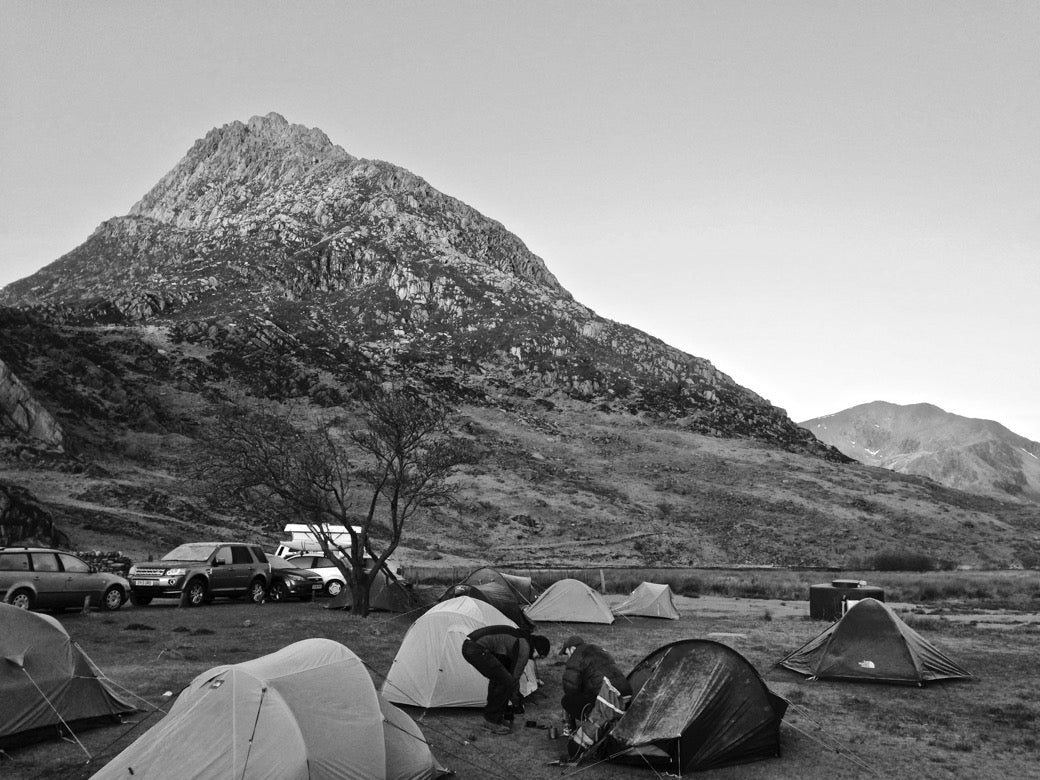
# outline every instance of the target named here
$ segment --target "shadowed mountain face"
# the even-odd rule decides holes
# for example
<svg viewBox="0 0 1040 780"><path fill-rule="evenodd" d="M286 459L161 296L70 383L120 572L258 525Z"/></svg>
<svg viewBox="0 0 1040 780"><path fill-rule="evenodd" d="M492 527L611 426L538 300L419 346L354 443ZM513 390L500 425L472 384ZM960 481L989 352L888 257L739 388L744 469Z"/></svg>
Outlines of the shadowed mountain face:
<svg viewBox="0 0 1040 780"><path fill-rule="evenodd" d="M83 244L34 275L0 290L0 361L18 410L1 410L19 433L0 437L2 479L30 490L77 546L159 555L184 540L232 536L274 545L273 528L200 495L188 477L219 400L251 395L350 418L358 385L391 383L441 398L457 410L457 430L478 456L455 475L458 502L418 517L405 536L413 554L440 560L459 554L502 563L845 564L886 549L918 544L947 561L996 566L1037 559L1038 518L1016 506L940 487L932 481L856 464L701 358L686 354L636 329L599 317L564 290L543 262L502 226L394 165L352 157L324 135L271 114L213 129L125 216L106 221ZM64 450L31 441L46 411Z"/></svg>
<svg viewBox="0 0 1040 780"><path fill-rule="evenodd" d="M82 245L47 268L0 291L0 304L41 307L69 322L149 321L169 327L176 338L215 347L247 345L295 355L303 344L339 352L338 361L362 365L378 378L428 382L466 397L500 391L538 396L559 393L622 413L649 410L684 419L690 428L713 435L749 437L828 457L837 457L758 395L740 386L706 360L683 353L635 329L604 319L575 301L538 258L500 224L436 190L419 177L387 163L357 159L331 143L322 131L289 124L275 113L211 130L126 216L107 221Z"/></svg>
<svg viewBox="0 0 1040 780"><path fill-rule="evenodd" d="M1040 501L1040 444L1018 435L996 422L957 416L930 404L898 405L879 401L857 406L838 413L800 423L819 439L861 462L908 474L927 476L947 486L980 494Z"/></svg>

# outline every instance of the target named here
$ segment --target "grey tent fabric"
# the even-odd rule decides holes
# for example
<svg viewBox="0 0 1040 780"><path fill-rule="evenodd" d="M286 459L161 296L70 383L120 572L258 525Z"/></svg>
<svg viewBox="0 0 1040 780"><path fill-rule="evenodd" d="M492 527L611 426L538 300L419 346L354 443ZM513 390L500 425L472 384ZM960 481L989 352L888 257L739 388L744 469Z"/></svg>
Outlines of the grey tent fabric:
<svg viewBox="0 0 1040 780"><path fill-rule="evenodd" d="M463 580L463 584L479 586L486 593L494 595L508 591L516 601L525 606L532 603L537 596L531 578L505 573L489 567L484 567L474 571Z"/></svg>
<svg viewBox="0 0 1040 780"><path fill-rule="evenodd" d="M523 608L533 602L526 594L533 596L533 589L530 585L530 579L507 575L486 566L475 571L459 584L448 587L438 600L442 602L456 597L467 596L481 600L492 605L512 621L522 630L529 632L534 631L535 625L523 612Z"/></svg>
<svg viewBox="0 0 1040 780"><path fill-rule="evenodd" d="M656 770L679 774L776 757L780 752L780 724L788 703L768 690L758 673L744 657L730 647L708 640L683 640L659 648L638 664L628 676L634 692L631 703L608 737L606 752L616 760L651 766Z"/></svg>
<svg viewBox="0 0 1040 780"><path fill-rule="evenodd" d="M842 618L813 639L781 660L778 665L814 678L908 684L919 684L941 680L971 678L970 674L907 625L883 602L870 598L857 602Z"/></svg>
<svg viewBox="0 0 1040 780"><path fill-rule="evenodd" d="M419 780L438 777L442 774L417 726L400 711L381 701L361 660L345 646L328 639L313 638L294 643L274 653L244 663L217 667L197 676L175 701L167 715L93 776L92 780L174 776L199 780L224 780L231 777L247 780Z"/></svg>
<svg viewBox="0 0 1040 780"><path fill-rule="evenodd" d="M646 582L644 581L635 589L631 593L626 600L612 609L613 614L620 616L643 616L677 620L681 617L674 605L673 594L669 585Z"/></svg>
<svg viewBox="0 0 1040 780"><path fill-rule="evenodd" d="M0 748L60 737L64 721L73 731L92 725L118 721L120 715L139 709L115 691L106 680L98 678L86 654L71 639L59 621L55 618L0 603Z"/></svg>

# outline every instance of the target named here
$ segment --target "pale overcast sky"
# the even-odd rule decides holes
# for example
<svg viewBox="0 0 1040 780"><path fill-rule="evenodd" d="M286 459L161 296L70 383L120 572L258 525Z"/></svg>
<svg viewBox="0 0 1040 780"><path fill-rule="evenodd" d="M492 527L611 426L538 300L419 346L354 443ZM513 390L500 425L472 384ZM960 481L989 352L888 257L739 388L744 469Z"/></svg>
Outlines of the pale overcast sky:
<svg viewBox="0 0 1040 780"><path fill-rule="evenodd" d="M1015 2L806 2L719 0L367 2L51 2L0 0L0 285L28 275L81 243L105 219L124 214L208 129L270 111L324 131L350 154L398 163L502 223L539 255L576 298L606 317L625 322L703 358L801 420L875 400L934 403L956 414L994 419L1035 441L1040 433L1040 2Z"/></svg>

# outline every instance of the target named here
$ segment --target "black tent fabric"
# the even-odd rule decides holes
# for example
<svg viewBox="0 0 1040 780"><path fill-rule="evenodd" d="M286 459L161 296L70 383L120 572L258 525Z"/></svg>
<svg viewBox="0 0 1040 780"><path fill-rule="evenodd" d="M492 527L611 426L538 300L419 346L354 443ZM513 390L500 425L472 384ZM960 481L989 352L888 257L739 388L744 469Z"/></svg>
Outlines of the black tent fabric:
<svg viewBox="0 0 1040 780"><path fill-rule="evenodd" d="M462 583L449 587L437 601L443 601L460 596L469 596L489 603L511 620L521 629L529 632L534 630L535 624L523 613L523 607L531 603L533 592L528 579L503 574L486 566L471 573Z"/></svg>
<svg viewBox="0 0 1040 780"><path fill-rule="evenodd" d="M781 660L778 665L814 678L920 685L930 681L971 678L971 674L958 665L907 625L883 602L869 598L857 602L842 618L813 639Z"/></svg>
<svg viewBox="0 0 1040 780"><path fill-rule="evenodd" d="M780 754L780 725L788 704L769 690L751 664L736 651L722 644L707 640L681 640L658 649L641 661L628 676L634 691L632 702L607 739L606 752L615 760L651 766L654 770L680 774L775 757Z"/></svg>

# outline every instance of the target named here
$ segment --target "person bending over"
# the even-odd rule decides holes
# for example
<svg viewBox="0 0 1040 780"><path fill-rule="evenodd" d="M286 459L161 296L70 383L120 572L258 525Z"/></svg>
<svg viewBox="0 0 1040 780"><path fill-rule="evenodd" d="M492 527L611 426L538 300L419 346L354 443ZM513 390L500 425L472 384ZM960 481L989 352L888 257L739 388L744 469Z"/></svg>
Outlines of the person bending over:
<svg viewBox="0 0 1040 780"><path fill-rule="evenodd" d="M496 734L506 734L512 730L506 719L511 704L519 706L520 702L519 682L530 657L543 657L549 653L549 640L544 636L528 634L510 626L494 625L472 631L464 641L462 647L462 657L488 680L487 702L484 711L484 728Z"/></svg>
<svg viewBox="0 0 1040 780"><path fill-rule="evenodd" d="M572 731L585 713L595 702L605 676L625 700L631 699L632 689L627 677L623 674L607 651L596 645L586 643L580 636L572 636L565 641L559 654L568 656L562 680L563 692L561 704L568 716L568 726Z"/></svg>

